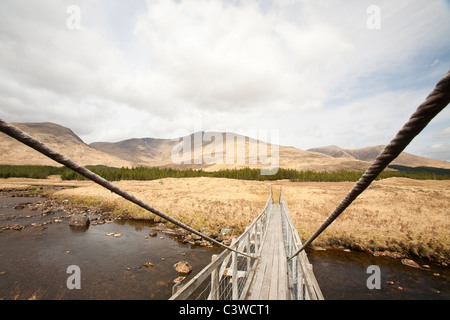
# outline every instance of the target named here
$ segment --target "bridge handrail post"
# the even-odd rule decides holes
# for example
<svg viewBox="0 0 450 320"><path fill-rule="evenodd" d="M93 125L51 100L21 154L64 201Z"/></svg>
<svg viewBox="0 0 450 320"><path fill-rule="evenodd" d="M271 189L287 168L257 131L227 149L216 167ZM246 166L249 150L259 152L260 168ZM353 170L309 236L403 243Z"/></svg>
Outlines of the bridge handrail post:
<svg viewBox="0 0 450 320"><path fill-rule="evenodd" d="M237 253L233 251L231 254L232 256L232 261L231 265L232 273L231 277L232 285L232 299L234 300L238 300L239 295L238 288L238 279L237 275L238 271L237 258ZM237 244L236 243L236 239L232 239L232 247Z"/></svg>
<svg viewBox="0 0 450 320"><path fill-rule="evenodd" d="M260 246L260 229L259 224L260 226L260 221L257 221L256 225L255 226L255 238L256 252L259 252Z"/></svg>
<svg viewBox="0 0 450 320"><path fill-rule="evenodd" d="M250 272L251 268L251 257L250 259L251 253L251 247L250 236L250 232L247 233L246 242L246 246L247 250L246 252L248 256L246 259L247 261L247 269L246 267L247 276Z"/></svg>
<svg viewBox="0 0 450 320"><path fill-rule="evenodd" d="M230 248L241 250L242 253L252 256L247 258L247 267L245 279L248 283L241 284L241 290L239 285L238 278L243 276L245 270L238 270L239 258L238 260L239 253L235 252L224 251L216 257L214 257L210 263L193 278L170 297L170 300L188 299L193 293L205 280L209 278L209 293L206 299L222 299L222 287L221 282L227 276L231 276L232 286L232 299L239 299L244 297L249 287L251 274L254 272L258 255L262 247L262 243L267 226L268 216L270 214L271 202L271 195L264 208L261 212L238 238L233 239ZM230 273L226 270L230 262L231 264L229 269Z"/></svg>
<svg viewBox="0 0 450 320"><path fill-rule="evenodd" d="M218 290L219 286L219 272L218 267L217 267L213 269L211 273L211 285L210 294L208 298L209 299L214 300L218 300L219 298L219 294ZM212 257L211 259L213 263L218 257L218 255L212 255Z"/></svg>

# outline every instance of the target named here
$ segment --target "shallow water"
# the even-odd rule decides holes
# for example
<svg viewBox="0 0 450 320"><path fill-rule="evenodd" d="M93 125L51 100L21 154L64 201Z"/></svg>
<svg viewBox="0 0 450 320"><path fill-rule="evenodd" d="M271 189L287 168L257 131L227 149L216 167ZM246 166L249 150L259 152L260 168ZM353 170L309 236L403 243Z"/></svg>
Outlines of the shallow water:
<svg viewBox="0 0 450 320"><path fill-rule="evenodd" d="M308 249L307 253L310 261L313 265L314 272L325 299L368 300L380 299L399 300L450 300L449 268L426 260L414 259L420 266L428 264L429 268L416 269L402 264L401 259L379 256L361 252L347 252L335 249L323 251L317 251ZM380 271L380 289L369 289L366 282L374 283L370 278L375 273L367 268L372 265L378 266Z"/></svg>
<svg viewBox="0 0 450 320"><path fill-rule="evenodd" d="M39 227L28 226L21 231L7 230L0 233L0 298L9 299L18 294L20 298L26 298L37 292L39 299L166 299L170 297L174 279L180 276L172 266L180 260L186 260L192 265L193 271L186 279L186 281L210 262L212 255L221 251L216 248L208 248L181 243L176 236L158 232L156 237L148 237L149 232L153 230L154 224L143 221L120 221L90 226L85 230L74 229L68 225L68 220L58 223L50 223L45 230ZM66 281L72 274L67 272L67 268L72 265L79 266L81 273L81 289L67 289ZM21 215L29 215L34 213L26 209L19 210ZM146 262L151 262L154 266L149 268L142 265ZM122 234L118 237L105 235L111 233Z"/></svg>
<svg viewBox="0 0 450 320"><path fill-rule="evenodd" d="M39 299L168 299L171 295L173 280L180 276L172 266L180 260L188 261L194 269L185 281L190 279L211 261L211 255L221 252L221 248L208 248L181 243L177 236L157 231L157 237L149 237L149 232L154 230L155 224L144 221L118 220L100 225L91 225L86 229L73 229L68 224L68 219L61 217L59 213L43 217L40 211L33 211L26 207L20 210L12 208L15 204L27 202L42 201L42 198L9 198L0 200L0 226L19 224L27 226L20 231L8 230L0 232L0 299L27 298L36 293ZM376 257L371 254L338 250L315 251L307 250L308 256L325 299L450 299L448 267L414 259L421 265L426 264L431 268L416 269L402 264L401 260L388 257ZM371 265L379 266L381 273L381 289L368 289L366 282L369 276L366 269ZM73 265L79 266L81 273L81 289L68 289L66 282L71 275L66 269ZM41 223L46 221L53 221L43 227L33 227L31 223ZM143 266L145 262L150 262L155 266L147 267ZM112 233L121 235L117 237L106 235ZM58 218L63 222L55 222L53 218Z"/></svg>

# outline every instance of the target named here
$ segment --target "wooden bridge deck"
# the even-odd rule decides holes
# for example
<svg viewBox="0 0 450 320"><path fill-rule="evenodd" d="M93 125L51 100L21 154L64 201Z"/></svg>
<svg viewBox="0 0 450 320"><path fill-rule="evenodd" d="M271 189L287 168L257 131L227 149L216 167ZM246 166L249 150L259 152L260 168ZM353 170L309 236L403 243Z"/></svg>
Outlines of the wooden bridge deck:
<svg viewBox="0 0 450 320"><path fill-rule="evenodd" d="M246 300L289 300L291 299L288 287L288 279L287 260L283 236L281 210L280 204L273 204L268 223L268 227L261 253L261 258L257 266L247 295Z"/></svg>
<svg viewBox="0 0 450 320"><path fill-rule="evenodd" d="M204 299L219 300L223 299L244 300L323 300L323 296L312 270L312 266L303 252L288 261L287 254L295 253L302 244L292 223L284 198L280 194L280 203L272 203L272 193L262 212L231 246L236 249L243 252L241 258L239 252L223 251L220 255L213 257L212 262L208 265L186 284L174 286L171 300Z"/></svg>

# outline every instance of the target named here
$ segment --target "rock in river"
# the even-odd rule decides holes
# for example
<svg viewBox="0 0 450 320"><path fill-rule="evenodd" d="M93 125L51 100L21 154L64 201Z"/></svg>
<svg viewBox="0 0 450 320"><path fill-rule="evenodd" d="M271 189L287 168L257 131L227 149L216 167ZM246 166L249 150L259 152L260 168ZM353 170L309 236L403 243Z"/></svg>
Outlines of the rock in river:
<svg viewBox="0 0 450 320"><path fill-rule="evenodd" d="M85 215L79 214L74 214L71 218L70 222L69 223L70 226L79 227L88 227L90 223L90 222L89 218Z"/></svg>
<svg viewBox="0 0 450 320"><path fill-rule="evenodd" d="M150 262L146 262L142 265L145 267L154 267L154 264Z"/></svg>
<svg viewBox="0 0 450 320"><path fill-rule="evenodd" d="M184 261L180 261L173 266L177 272L183 275L187 275L188 274L192 271L192 267L188 262Z"/></svg>
<svg viewBox="0 0 450 320"><path fill-rule="evenodd" d="M419 264L418 265L415 261L408 259L402 259L401 262L403 264L411 267L420 269L421 268Z"/></svg>

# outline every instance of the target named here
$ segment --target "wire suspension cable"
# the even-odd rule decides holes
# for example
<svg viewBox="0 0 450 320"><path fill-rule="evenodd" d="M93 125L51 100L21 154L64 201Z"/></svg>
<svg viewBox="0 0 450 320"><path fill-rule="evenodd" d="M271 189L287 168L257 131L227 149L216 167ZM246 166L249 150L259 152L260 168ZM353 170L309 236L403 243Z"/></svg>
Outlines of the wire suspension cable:
<svg viewBox="0 0 450 320"><path fill-rule="evenodd" d="M407 146L427 125L432 119L450 103L450 70L437 84L435 88L413 114L404 126L378 156L346 196L323 223L296 253L287 259L291 260L315 240L376 178L387 166L390 162L394 160Z"/></svg>
<svg viewBox="0 0 450 320"><path fill-rule="evenodd" d="M8 135L59 163L89 179L116 194L137 205L174 224L211 242L244 256L255 258L255 257L242 252L240 252L215 240L208 236L156 209L105 179L63 155L52 149L43 143L16 127L0 119L0 131Z"/></svg>

